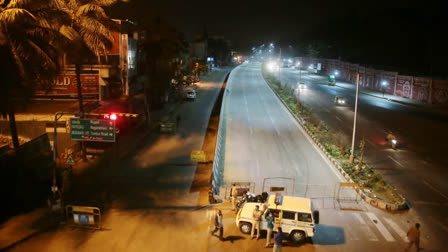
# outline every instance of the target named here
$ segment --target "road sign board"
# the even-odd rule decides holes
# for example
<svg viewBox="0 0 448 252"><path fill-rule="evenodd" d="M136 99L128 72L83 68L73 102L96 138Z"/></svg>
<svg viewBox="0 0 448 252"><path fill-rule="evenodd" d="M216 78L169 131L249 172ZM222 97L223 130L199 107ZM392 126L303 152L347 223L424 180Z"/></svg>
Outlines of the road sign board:
<svg viewBox="0 0 448 252"><path fill-rule="evenodd" d="M115 121L108 120L90 119L70 118L70 132L72 140L90 141L115 142Z"/></svg>
<svg viewBox="0 0 448 252"><path fill-rule="evenodd" d="M192 163L193 162L206 162L206 157L204 151L200 150L195 150L191 151L191 155L190 155Z"/></svg>
<svg viewBox="0 0 448 252"><path fill-rule="evenodd" d="M71 154L69 155L68 156L66 162L67 165L75 165L75 163L73 159Z"/></svg>

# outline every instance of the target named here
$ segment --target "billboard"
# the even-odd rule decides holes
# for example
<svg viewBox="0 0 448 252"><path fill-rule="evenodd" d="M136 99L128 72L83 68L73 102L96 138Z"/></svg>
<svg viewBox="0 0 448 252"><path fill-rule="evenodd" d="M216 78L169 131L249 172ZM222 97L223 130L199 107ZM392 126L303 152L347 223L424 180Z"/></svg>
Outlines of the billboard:
<svg viewBox="0 0 448 252"><path fill-rule="evenodd" d="M35 92L35 97L54 97L75 98L78 96L77 87L77 81L76 76L74 72L67 72L58 75L50 89L38 88ZM99 91L99 73L91 73L87 74L81 74L81 78L82 92L83 96L91 97L93 96L98 97Z"/></svg>

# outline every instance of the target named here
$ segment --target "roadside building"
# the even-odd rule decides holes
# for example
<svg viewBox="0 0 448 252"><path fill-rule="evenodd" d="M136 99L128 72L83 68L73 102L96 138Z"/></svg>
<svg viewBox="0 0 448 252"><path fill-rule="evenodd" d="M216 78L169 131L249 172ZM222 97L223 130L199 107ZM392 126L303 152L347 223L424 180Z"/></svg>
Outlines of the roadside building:
<svg viewBox="0 0 448 252"><path fill-rule="evenodd" d="M139 66L145 58L140 55L138 44L143 40L145 36L144 32L140 30L136 23L128 20L113 20L119 24L119 30L111 32L114 40L110 49L104 52L99 58L87 56L81 70L81 80L83 97L87 100L95 100L99 101L124 96L131 96L143 90L141 82L143 71L139 71ZM67 57L63 57L62 61L65 68L56 78L55 82L48 85L44 85L36 90L34 96L41 99L77 99L77 85L74 65Z"/></svg>

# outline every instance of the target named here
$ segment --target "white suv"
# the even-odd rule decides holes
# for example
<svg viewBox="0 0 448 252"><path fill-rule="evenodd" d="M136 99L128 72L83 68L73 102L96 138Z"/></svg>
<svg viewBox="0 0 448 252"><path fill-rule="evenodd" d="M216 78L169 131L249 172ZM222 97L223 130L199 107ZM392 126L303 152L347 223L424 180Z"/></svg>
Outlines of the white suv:
<svg viewBox="0 0 448 252"><path fill-rule="evenodd" d="M274 219L274 233L280 225L283 232L289 235L289 238L296 243L305 241L306 239L314 236L315 230L315 224L318 224L319 220L319 212L312 210L311 200L307 198L294 197L290 196L284 196L276 197L275 195L271 195L266 203L253 203L251 202L245 203L236 216L236 224L242 233L250 235L253 222L252 214L257 204L263 212L263 214L260 225L261 230L267 230L267 222L265 218L267 210L273 213Z"/></svg>

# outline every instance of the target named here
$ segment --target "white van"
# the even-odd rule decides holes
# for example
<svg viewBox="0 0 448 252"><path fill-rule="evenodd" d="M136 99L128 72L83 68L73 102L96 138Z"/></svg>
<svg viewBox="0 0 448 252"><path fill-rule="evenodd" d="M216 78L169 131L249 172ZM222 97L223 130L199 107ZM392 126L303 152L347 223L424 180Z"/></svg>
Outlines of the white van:
<svg viewBox="0 0 448 252"><path fill-rule="evenodd" d="M312 209L312 204L310 199L306 198L287 196L283 196L277 197L277 201L275 195L270 195L268 201L264 203L260 203L246 202L237 214L236 219L236 224L242 233L250 235L253 222L253 218L252 215L256 205L258 205L263 214L260 226L261 230L267 230L266 214L268 210L273 213L274 218L274 233L280 225L284 234L288 234L290 239L296 243L305 241L306 239L314 236L315 230L315 224L318 224L319 220L319 212Z"/></svg>

